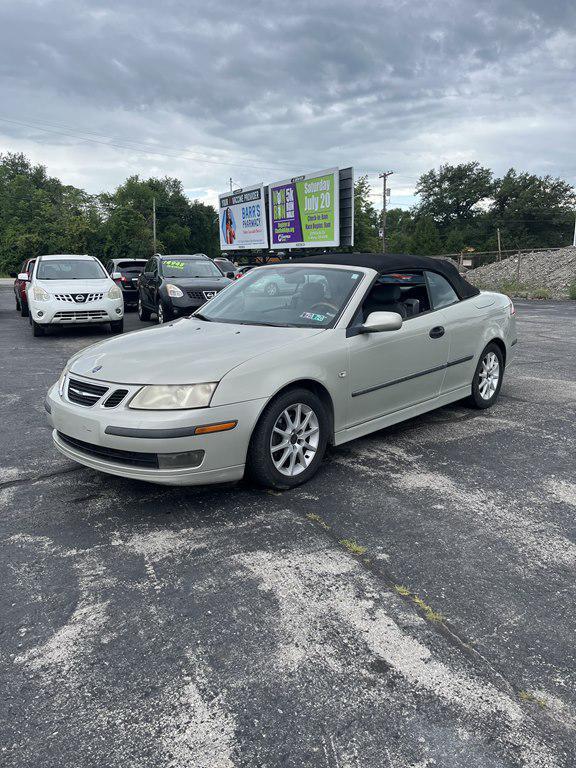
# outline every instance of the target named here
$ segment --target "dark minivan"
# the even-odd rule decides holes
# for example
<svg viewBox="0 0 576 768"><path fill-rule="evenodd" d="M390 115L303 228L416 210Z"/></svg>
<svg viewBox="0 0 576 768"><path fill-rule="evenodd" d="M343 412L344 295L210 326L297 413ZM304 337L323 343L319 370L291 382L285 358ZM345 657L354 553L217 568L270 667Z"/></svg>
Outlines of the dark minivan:
<svg viewBox="0 0 576 768"><path fill-rule="evenodd" d="M138 277L148 262L144 259L130 259L124 258L109 260L106 264L106 270L115 281L122 291L125 307L132 306L136 306L138 302Z"/></svg>
<svg viewBox="0 0 576 768"><path fill-rule="evenodd" d="M203 254L162 256L157 254L148 261L144 271L139 278L138 301L138 313L141 320L149 320L151 314L155 312L158 323L163 323L173 318L190 314L233 281L223 274L213 261Z"/></svg>

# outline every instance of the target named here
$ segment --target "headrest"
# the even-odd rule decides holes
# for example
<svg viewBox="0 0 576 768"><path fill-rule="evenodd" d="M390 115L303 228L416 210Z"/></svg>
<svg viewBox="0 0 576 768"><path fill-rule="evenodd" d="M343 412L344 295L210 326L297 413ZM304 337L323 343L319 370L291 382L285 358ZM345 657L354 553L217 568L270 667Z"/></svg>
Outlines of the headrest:
<svg viewBox="0 0 576 768"><path fill-rule="evenodd" d="M374 294L378 301L391 303L399 300L401 296L401 289L399 285L391 284L378 284L373 288Z"/></svg>

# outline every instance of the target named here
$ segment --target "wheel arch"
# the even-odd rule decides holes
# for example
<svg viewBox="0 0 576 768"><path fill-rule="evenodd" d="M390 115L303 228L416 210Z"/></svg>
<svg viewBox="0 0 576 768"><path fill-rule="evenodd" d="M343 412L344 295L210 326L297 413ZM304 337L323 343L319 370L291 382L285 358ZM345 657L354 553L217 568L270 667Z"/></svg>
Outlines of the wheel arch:
<svg viewBox="0 0 576 768"><path fill-rule="evenodd" d="M488 344L495 344L499 348L501 352L503 357L504 367L506 366L507 352L506 345L502 338L498 337L494 337L489 340L485 346L488 346Z"/></svg>
<svg viewBox="0 0 576 768"><path fill-rule="evenodd" d="M266 403L266 406L277 397L292 389L303 388L307 389L314 393L321 401L325 407L329 420L329 430L328 441L331 446L334 442L334 403L331 394L323 384L317 380L309 378L300 378L286 384L273 393Z"/></svg>

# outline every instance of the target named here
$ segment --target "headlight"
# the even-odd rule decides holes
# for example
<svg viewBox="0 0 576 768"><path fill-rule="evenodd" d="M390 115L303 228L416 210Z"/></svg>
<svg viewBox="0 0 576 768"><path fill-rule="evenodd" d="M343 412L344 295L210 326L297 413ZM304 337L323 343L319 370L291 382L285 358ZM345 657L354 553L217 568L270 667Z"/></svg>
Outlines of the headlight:
<svg viewBox="0 0 576 768"><path fill-rule="evenodd" d="M176 286L172 284L166 284L166 287L168 295L173 298L180 298L184 296L182 290Z"/></svg>
<svg viewBox="0 0 576 768"><path fill-rule="evenodd" d="M39 286L33 286L33 296L34 300L39 301L50 301L50 294L46 290Z"/></svg>
<svg viewBox="0 0 576 768"><path fill-rule="evenodd" d="M121 291L118 286L114 285L109 290L106 296L110 299L119 299L123 296L122 295Z"/></svg>
<svg viewBox="0 0 576 768"><path fill-rule="evenodd" d="M209 406L212 396L217 386L217 383L205 383L190 385L163 386L155 385L143 387L129 403L129 407L134 409L167 410L187 409L200 408Z"/></svg>
<svg viewBox="0 0 576 768"><path fill-rule="evenodd" d="M63 397L66 379L68 373L70 368L70 364L68 363L63 370L58 381L58 391L61 398Z"/></svg>

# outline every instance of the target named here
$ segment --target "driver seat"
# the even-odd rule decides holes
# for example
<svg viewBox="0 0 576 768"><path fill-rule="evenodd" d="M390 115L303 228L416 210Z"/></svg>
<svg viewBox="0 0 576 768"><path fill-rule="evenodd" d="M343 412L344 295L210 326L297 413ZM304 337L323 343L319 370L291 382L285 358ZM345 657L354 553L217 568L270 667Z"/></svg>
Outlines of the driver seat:
<svg viewBox="0 0 576 768"><path fill-rule="evenodd" d="M406 306L400 300L401 294L401 290L400 286L392 284L376 284L372 289L369 294L363 305L364 322L370 313L380 311L397 312L403 319L407 318L408 314Z"/></svg>
<svg viewBox="0 0 576 768"><path fill-rule="evenodd" d="M293 297L291 304L296 309L310 308L316 304L322 302L325 298L325 293L323 285L317 282L314 282L305 284L299 294Z"/></svg>

